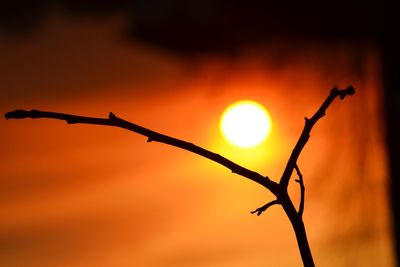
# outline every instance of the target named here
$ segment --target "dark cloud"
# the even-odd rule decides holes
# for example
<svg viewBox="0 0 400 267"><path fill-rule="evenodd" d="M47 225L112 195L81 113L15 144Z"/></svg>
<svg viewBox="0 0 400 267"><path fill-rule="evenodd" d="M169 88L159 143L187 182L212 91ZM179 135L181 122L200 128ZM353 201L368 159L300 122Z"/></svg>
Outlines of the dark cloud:
<svg viewBox="0 0 400 267"><path fill-rule="evenodd" d="M30 32L53 7L63 8L72 15L99 17L104 17L116 15L126 17L128 25L124 32L128 38L139 39L174 51L194 53L234 50L241 45L283 37L332 40L343 39L354 39L358 40L373 39L377 37L380 27L380 6L379 1L305 1L293 2L271 1L248 1L204 0L200 1L168 0L114 1L109 0L95 1L79 1L67 0L49 1L6 1L0 10L0 31L14 34Z"/></svg>

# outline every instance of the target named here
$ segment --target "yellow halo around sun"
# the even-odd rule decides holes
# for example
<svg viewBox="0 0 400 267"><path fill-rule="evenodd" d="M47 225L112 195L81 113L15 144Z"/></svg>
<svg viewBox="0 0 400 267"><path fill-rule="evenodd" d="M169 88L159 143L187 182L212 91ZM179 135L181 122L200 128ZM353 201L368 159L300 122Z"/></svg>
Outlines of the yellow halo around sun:
<svg viewBox="0 0 400 267"><path fill-rule="evenodd" d="M234 103L226 108L222 115L220 122L220 129L224 137L231 143L237 146L247 148L253 147L263 142L268 136L271 130L272 125L270 116L267 110L260 104L254 101L246 100L242 100Z"/></svg>

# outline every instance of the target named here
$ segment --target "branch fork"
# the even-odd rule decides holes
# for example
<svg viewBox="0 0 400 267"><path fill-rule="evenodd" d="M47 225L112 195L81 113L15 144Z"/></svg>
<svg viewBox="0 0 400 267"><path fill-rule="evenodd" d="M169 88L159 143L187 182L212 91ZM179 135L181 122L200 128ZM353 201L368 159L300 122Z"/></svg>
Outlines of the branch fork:
<svg viewBox="0 0 400 267"><path fill-rule="evenodd" d="M333 88L326 99L311 118L305 118L305 124L301 134L291 154L281 177L279 183L272 181L268 176L264 176L258 173L245 168L220 155L188 142L156 132L117 117L114 113L110 112L107 118L99 118L80 116L68 114L35 110L24 110L20 109L9 112L5 114L5 119L21 119L30 118L34 119L43 118L47 118L63 120L70 124L79 124L77 123L111 126L126 129L147 137L147 142L158 142L177 147L194 153L211 160L231 170L231 172L247 178L265 187L275 195L276 199L269 202L263 206L251 212L260 215L272 206L278 204L282 206L293 226L304 266L309 267L315 267L308 241L302 217L304 210L304 196L305 188L302 174L297 164L298 159L302 150L309 139L311 131L316 122L325 115L327 109L337 96L341 101L346 97L354 94L355 90L351 85L344 89ZM299 178L295 180L300 185L300 203L297 211L287 191L290 179L294 170L296 171Z"/></svg>

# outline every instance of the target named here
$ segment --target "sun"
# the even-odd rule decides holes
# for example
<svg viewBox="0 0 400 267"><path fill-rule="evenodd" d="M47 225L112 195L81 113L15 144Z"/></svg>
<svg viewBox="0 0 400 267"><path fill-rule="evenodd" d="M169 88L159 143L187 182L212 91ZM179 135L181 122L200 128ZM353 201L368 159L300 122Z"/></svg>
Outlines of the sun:
<svg viewBox="0 0 400 267"><path fill-rule="evenodd" d="M226 108L221 117L220 124L220 129L224 137L231 143L237 146L245 148L253 147L263 142L268 136L272 127L271 118L267 110L260 104L254 101L248 100L243 100L234 103Z"/></svg>

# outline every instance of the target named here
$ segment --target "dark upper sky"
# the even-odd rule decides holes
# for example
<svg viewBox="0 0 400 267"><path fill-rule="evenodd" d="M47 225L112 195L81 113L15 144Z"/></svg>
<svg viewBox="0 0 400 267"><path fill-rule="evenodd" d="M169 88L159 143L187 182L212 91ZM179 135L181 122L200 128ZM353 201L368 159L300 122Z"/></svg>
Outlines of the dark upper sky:
<svg viewBox="0 0 400 267"><path fill-rule="evenodd" d="M193 53L231 51L243 44L269 40L275 38L291 38L327 40L327 41L348 39L364 41L377 38L380 27L380 13L381 9L379 1L348 1L344 0L332 1L250 1L204 0L200 1L168 0L114 1L109 0L93 1L62 0L52 1L34 1L10 0L1 4L0 13L0 30L10 35L22 35L34 32L42 20L55 8L64 9L73 16L90 16L96 18L100 18L112 16L124 16L128 22L122 34L129 38L139 39L177 52Z"/></svg>

